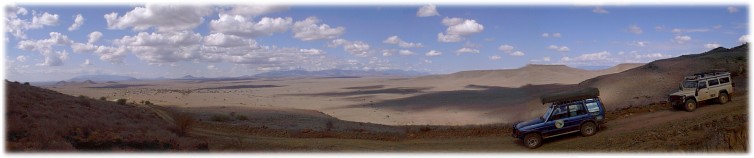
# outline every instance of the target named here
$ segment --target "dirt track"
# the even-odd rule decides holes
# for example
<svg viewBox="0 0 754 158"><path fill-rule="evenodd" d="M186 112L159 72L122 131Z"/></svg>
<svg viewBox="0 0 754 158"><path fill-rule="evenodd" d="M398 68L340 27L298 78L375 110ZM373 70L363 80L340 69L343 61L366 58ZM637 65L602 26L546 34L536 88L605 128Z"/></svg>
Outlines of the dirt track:
<svg viewBox="0 0 754 158"><path fill-rule="evenodd" d="M241 133L231 133L201 128L195 128L190 131L191 135L209 140L211 151L370 151L379 152L383 151L416 152L439 151L466 152L497 152L501 151L524 152L544 152L548 151L559 152L608 151L624 152L628 151L637 152L732 152L747 152L747 123L748 113L747 106L748 98L746 94L740 94L733 97L731 102L723 105L712 103L702 104L695 112L689 112L673 110L663 105L656 105L661 109L644 112L631 112L623 113L615 119L609 121L599 133L590 137L583 137L577 134L568 135L545 140L545 144L538 149L530 150L521 145L521 141L511 137L473 137L451 138L427 138L396 141L388 141L353 139L323 138L302 138L268 137L258 136ZM170 119L168 115L160 115L166 119Z"/></svg>

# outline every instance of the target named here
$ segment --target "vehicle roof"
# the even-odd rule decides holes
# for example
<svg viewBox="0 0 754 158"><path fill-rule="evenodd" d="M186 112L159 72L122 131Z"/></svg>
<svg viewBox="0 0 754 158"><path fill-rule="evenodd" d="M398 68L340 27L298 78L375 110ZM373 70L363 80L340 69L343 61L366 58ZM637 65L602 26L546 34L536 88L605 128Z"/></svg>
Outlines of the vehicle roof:
<svg viewBox="0 0 754 158"><path fill-rule="evenodd" d="M557 102L569 101L585 99L594 98L599 96L599 89L591 87L582 87L574 89L571 90L554 93L544 95L540 97L540 101L541 100L543 104Z"/></svg>
<svg viewBox="0 0 754 158"><path fill-rule="evenodd" d="M730 73L728 72L716 71L712 71L708 72L703 72L694 74L690 76L686 76L685 79L685 80L689 81L693 81L706 79L718 77L723 77L730 76Z"/></svg>

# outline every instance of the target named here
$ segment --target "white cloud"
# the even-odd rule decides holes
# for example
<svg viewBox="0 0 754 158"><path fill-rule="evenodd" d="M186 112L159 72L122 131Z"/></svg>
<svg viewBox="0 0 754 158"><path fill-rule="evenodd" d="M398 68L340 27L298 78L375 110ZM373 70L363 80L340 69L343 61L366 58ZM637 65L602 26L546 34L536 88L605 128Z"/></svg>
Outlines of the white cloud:
<svg viewBox="0 0 754 158"><path fill-rule="evenodd" d="M431 60L425 59L422 61L425 63L430 64L433 62Z"/></svg>
<svg viewBox="0 0 754 158"><path fill-rule="evenodd" d="M283 32L287 31L290 27L292 23L292 18L288 17L284 18L280 17L276 18L263 17L257 22L239 15L219 14L219 19L213 20L209 23L212 33L222 33L230 35L234 35L238 36L249 37L268 36L278 32Z"/></svg>
<svg viewBox="0 0 754 158"><path fill-rule="evenodd" d="M206 46L228 47L239 47L244 46L253 47L251 48L257 47L257 44L255 40L251 39L245 39L241 37L233 35L226 35L222 33L214 33L204 37L204 43L202 43Z"/></svg>
<svg viewBox="0 0 754 158"><path fill-rule="evenodd" d="M484 30L484 26L476 22L476 20L457 18L451 18L445 17L441 22L448 27L445 34L441 33L438 34L438 41L443 42L456 42L464 40L463 36L465 36L482 32Z"/></svg>
<svg viewBox="0 0 754 158"><path fill-rule="evenodd" d="M425 17L434 16L438 16L439 14L437 10L435 5L430 4L428 5L427 5L420 7L416 14L417 17Z"/></svg>
<svg viewBox="0 0 754 158"><path fill-rule="evenodd" d="M551 37L556 38L560 38L562 37L561 33L557 32L553 33L544 33L540 36L547 38Z"/></svg>
<svg viewBox="0 0 754 158"><path fill-rule="evenodd" d="M523 56L526 54L521 51L516 51L508 54L511 56Z"/></svg>
<svg viewBox="0 0 754 158"><path fill-rule="evenodd" d="M551 61L551 58L548 56L546 56L540 59L534 59L530 61L534 62L547 62Z"/></svg>
<svg viewBox="0 0 754 158"><path fill-rule="evenodd" d="M510 45L504 44L502 46L501 44L498 48L498 50L504 52L508 53L513 51L514 49L514 47Z"/></svg>
<svg viewBox="0 0 754 158"><path fill-rule="evenodd" d="M489 60L491 60L496 61L501 59L501 57L497 55L492 55L494 56L489 56Z"/></svg>
<svg viewBox="0 0 754 158"><path fill-rule="evenodd" d="M578 62L597 61L601 61L608 60L611 54L612 53L610 53L606 51L600 51L602 52L590 53L586 54L582 54L576 57L570 58L572 57L565 57L561 58L561 62L569 62L573 61Z"/></svg>
<svg viewBox="0 0 754 158"><path fill-rule="evenodd" d="M74 42L67 37L67 36L57 32L50 32L49 34L50 38L46 39L38 40L27 40L21 41L17 43L17 48L28 51L36 51L45 57L45 62L37 65L44 66L58 66L63 65L63 61L67 59L68 54L65 50L61 51L54 52L54 46L63 46L70 45Z"/></svg>
<svg viewBox="0 0 754 158"><path fill-rule="evenodd" d="M720 47L721 45L717 43L707 43L709 44L705 44L704 47L710 49L712 49Z"/></svg>
<svg viewBox="0 0 754 158"><path fill-rule="evenodd" d="M314 48L310 49L300 49L300 53L301 52L307 55L320 55L324 54L322 50L317 49L313 49Z"/></svg>
<svg viewBox="0 0 754 158"><path fill-rule="evenodd" d="M415 53L409 50L400 50L399 53L401 55L407 56L408 55L414 55Z"/></svg>
<svg viewBox="0 0 754 158"><path fill-rule="evenodd" d="M77 14L75 18L74 22L68 29L68 31L72 31L76 30L81 26L82 26L85 20L81 14Z"/></svg>
<svg viewBox="0 0 754 158"><path fill-rule="evenodd" d="M364 42L360 41L350 41L343 39L334 39L329 45L329 47L333 47L342 46L344 50L345 51L353 55L361 57L366 57L370 54L369 49L370 51L370 45Z"/></svg>
<svg viewBox="0 0 754 158"><path fill-rule="evenodd" d="M27 59L27 57L22 55L18 56L17 55L16 60L19 62L25 62Z"/></svg>
<svg viewBox="0 0 754 158"><path fill-rule="evenodd" d="M677 34L683 33L687 33L702 32L708 32L711 30L709 29L702 28L696 29L685 29L675 28L670 31Z"/></svg>
<svg viewBox="0 0 754 158"><path fill-rule="evenodd" d="M311 16L304 20L295 22L293 26L294 37L301 40L306 41L322 39L333 39L338 37L345 32L345 27L338 27L332 28L326 24L316 25L321 22L317 17Z"/></svg>
<svg viewBox="0 0 754 158"><path fill-rule="evenodd" d="M634 56L634 58L639 59L654 59L669 58L673 56L671 55L667 55L660 53L652 53L648 54L638 55L638 54Z"/></svg>
<svg viewBox="0 0 754 158"><path fill-rule="evenodd" d="M593 13L602 14L607 14L610 12L606 10L600 6L595 7L592 11Z"/></svg>
<svg viewBox="0 0 754 158"><path fill-rule="evenodd" d="M674 37L674 42L678 43L679 44L683 44L691 40L692 38L689 36L683 35L679 35Z"/></svg>
<svg viewBox="0 0 754 158"><path fill-rule="evenodd" d="M197 52L202 41L202 37L200 34L187 31L177 32L151 33L141 32L134 36L125 36L119 39L115 39L114 43L115 45L124 47L138 57L139 59L148 63L170 63L194 59L198 56Z"/></svg>
<svg viewBox="0 0 754 158"><path fill-rule="evenodd" d="M270 13L278 12L288 10L289 8L288 6L276 5L236 5L229 11L225 13L235 15L241 15L245 16L254 17Z"/></svg>
<svg viewBox="0 0 754 158"><path fill-rule="evenodd" d="M90 60L89 59L85 59L85 61L80 65L83 66L90 66L91 64Z"/></svg>
<svg viewBox="0 0 754 158"><path fill-rule="evenodd" d="M650 42L645 41L634 41L629 44L631 45L640 47L644 47Z"/></svg>
<svg viewBox="0 0 754 158"><path fill-rule="evenodd" d="M731 7L727 7L727 11L730 13L734 13L739 12L738 8L730 6Z"/></svg>
<svg viewBox="0 0 754 158"><path fill-rule="evenodd" d="M45 26L53 26L58 24L59 19L57 14L52 14L45 12L41 14L33 12L33 16L30 23L29 19L19 19L18 15L25 15L29 13L25 8L12 6L8 6L6 9L6 26L7 32L11 33L15 37L21 39L26 39L25 31L33 29L39 29Z"/></svg>
<svg viewBox="0 0 754 158"><path fill-rule="evenodd" d="M631 25L628 27L628 31L634 34L642 34L643 32L641 28L636 25Z"/></svg>
<svg viewBox="0 0 754 158"><path fill-rule="evenodd" d="M452 42L458 42L464 40L464 38L459 35L455 34L448 34L446 35L442 33L438 33L438 41L441 42L451 43Z"/></svg>
<svg viewBox="0 0 754 158"><path fill-rule="evenodd" d="M95 32L91 32L88 36L88 42L86 43L91 44L92 44L98 41L103 35L102 33L98 31L93 31Z"/></svg>
<svg viewBox="0 0 754 158"><path fill-rule="evenodd" d="M465 48L461 48L456 51L457 54L466 53L477 53L481 52L477 49L469 48L463 47Z"/></svg>
<svg viewBox="0 0 754 158"><path fill-rule="evenodd" d="M56 51L55 53L45 54L45 58L43 63L37 64L39 66L59 66L63 65L63 61L68 59L68 53L64 50L60 51Z"/></svg>
<svg viewBox="0 0 754 158"><path fill-rule="evenodd" d="M443 53L438 51L432 50L428 52L424 55L427 56L431 57L435 56L438 56L442 54Z"/></svg>
<svg viewBox="0 0 754 158"><path fill-rule="evenodd" d="M556 38L560 38L561 36L561 34L559 33L553 33L552 36Z"/></svg>
<svg viewBox="0 0 754 158"><path fill-rule="evenodd" d="M420 48L424 46L420 43L416 43L408 42L402 40L397 36L391 36L389 37L383 41L383 43L392 44L396 44L403 48L414 48L412 47Z"/></svg>
<svg viewBox="0 0 754 158"><path fill-rule="evenodd" d="M207 69L210 70L217 70L218 68L214 65L211 64L207 66Z"/></svg>
<svg viewBox="0 0 754 158"><path fill-rule="evenodd" d="M745 43L749 42L749 35L743 35L737 40L740 42Z"/></svg>
<svg viewBox="0 0 754 158"><path fill-rule="evenodd" d="M560 52L567 52L571 50L566 46L559 46L555 45L551 45L547 47L548 49Z"/></svg>
<svg viewBox="0 0 754 158"><path fill-rule="evenodd" d="M136 31L142 31L153 27L160 31L173 31L190 30L203 23L204 19L203 17L212 13L213 11L212 7L206 6L177 5L148 4L143 7L137 7L121 16L120 16L115 12L104 15L109 29L122 29L131 28Z"/></svg>

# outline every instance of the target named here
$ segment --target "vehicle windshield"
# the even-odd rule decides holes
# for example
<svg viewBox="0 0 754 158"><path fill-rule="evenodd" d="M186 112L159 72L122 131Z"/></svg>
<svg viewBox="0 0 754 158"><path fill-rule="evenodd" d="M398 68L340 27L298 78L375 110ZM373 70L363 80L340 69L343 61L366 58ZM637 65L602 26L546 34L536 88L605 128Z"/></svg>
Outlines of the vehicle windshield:
<svg viewBox="0 0 754 158"><path fill-rule="evenodd" d="M550 106L553 104L548 105L548 107L549 107L545 113L542 117L539 118L544 121L544 120L550 116L553 111L554 107L553 109L553 106Z"/></svg>
<svg viewBox="0 0 754 158"><path fill-rule="evenodd" d="M683 83L683 87L686 88L696 88L697 84L697 82L695 81L686 81Z"/></svg>

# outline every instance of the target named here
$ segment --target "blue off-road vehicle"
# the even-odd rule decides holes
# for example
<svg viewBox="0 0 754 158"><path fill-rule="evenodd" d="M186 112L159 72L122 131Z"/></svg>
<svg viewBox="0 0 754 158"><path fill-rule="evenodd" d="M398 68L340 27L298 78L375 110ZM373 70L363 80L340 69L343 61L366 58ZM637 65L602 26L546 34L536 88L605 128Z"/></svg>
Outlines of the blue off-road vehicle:
<svg viewBox="0 0 754 158"><path fill-rule="evenodd" d="M605 109L599 97L599 89L590 87L588 88L581 88L542 96L540 99L548 108L544 115L538 118L528 121L517 123L513 126L512 136L521 139L524 145L529 148L536 148L542 145L542 140L548 138L579 132L584 136L589 136L594 135L602 124L605 123Z"/></svg>

